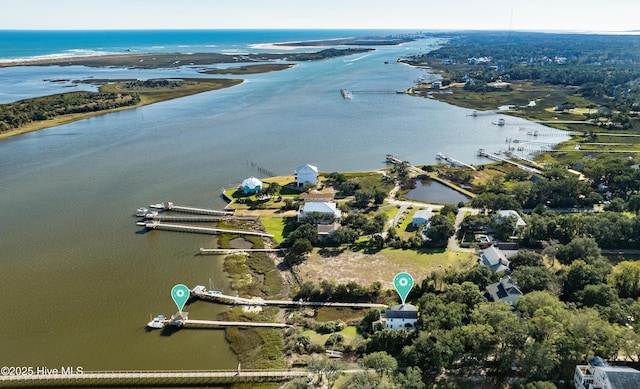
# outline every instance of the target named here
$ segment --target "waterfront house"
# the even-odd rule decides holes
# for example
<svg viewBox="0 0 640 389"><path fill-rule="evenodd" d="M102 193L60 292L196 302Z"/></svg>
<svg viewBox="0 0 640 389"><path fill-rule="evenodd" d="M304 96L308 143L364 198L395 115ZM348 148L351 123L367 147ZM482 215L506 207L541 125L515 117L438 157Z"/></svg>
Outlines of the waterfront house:
<svg viewBox="0 0 640 389"><path fill-rule="evenodd" d="M588 360L588 365L577 365L575 369L574 378L574 385L576 389L594 389L598 388L617 389L640 389L640 371L626 366L610 366L605 360L597 356Z"/></svg>
<svg viewBox="0 0 640 389"><path fill-rule="evenodd" d="M479 262L483 265L488 267L494 273L505 271L509 270L510 261L506 257L495 245L492 245L482 250L481 258Z"/></svg>
<svg viewBox="0 0 640 389"><path fill-rule="evenodd" d="M415 212L413 217L412 220L412 224L414 227L418 227L422 225L426 225L428 227L430 220L433 216L433 212L429 210L425 210L421 209Z"/></svg>
<svg viewBox="0 0 640 389"><path fill-rule="evenodd" d="M250 194L255 193L261 190L263 186L263 185L262 181L252 176L246 179L242 182L241 187L244 193L246 194Z"/></svg>
<svg viewBox="0 0 640 389"><path fill-rule="evenodd" d="M337 204L332 202L305 202L303 206L300 207L298 214L298 221L304 217L312 213L328 214L333 215L335 220L339 219L341 216L341 211L337 209Z"/></svg>
<svg viewBox="0 0 640 389"><path fill-rule="evenodd" d="M518 285L510 276L502 277L498 283L491 284L486 287L484 295L488 301L493 302L501 301L509 304L513 306L517 305L519 299L523 294Z"/></svg>
<svg viewBox="0 0 640 389"><path fill-rule="evenodd" d="M400 329L411 330L415 329L415 324L418 319L418 311L416 307L410 304L404 304L400 305L397 305L387 310L385 314L385 328L395 330Z"/></svg>
<svg viewBox="0 0 640 389"><path fill-rule="evenodd" d="M313 184L317 184L319 175L317 167L309 164L305 164L297 167L294 172L296 179L297 185L302 186L307 183Z"/></svg>

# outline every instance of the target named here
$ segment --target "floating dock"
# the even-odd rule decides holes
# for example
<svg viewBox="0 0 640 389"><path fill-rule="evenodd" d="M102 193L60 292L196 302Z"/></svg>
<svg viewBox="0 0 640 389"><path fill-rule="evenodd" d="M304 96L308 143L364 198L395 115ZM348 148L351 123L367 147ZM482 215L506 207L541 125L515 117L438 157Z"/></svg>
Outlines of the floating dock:
<svg viewBox="0 0 640 389"><path fill-rule="evenodd" d="M235 230L215 228L194 226L167 223L156 221L142 221L135 224L146 227L144 228L150 229L194 233L207 234L215 234L228 233L244 235L249 235L273 238L273 234L264 233L255 231L239 230Z"/></svg>
<svg viewBox="0 0 640 389"><path fill-rule="evenodd" d="M225 215L230 216L235 213L231 211L224 211L192 207L175 205L173 202L164 202L166 203L151 204L150 208L158 209L166 211L180 212L185 213L205 215Z"/></svg>
<svg viewBox="0 0 640 389"><path fill-rule="evenodd" d="M451 164L451 165L469 168L475 171L476 169L474 166L467 164L452 157L444 155L445 154L438 152L435 158L443 160Z"/></svg>

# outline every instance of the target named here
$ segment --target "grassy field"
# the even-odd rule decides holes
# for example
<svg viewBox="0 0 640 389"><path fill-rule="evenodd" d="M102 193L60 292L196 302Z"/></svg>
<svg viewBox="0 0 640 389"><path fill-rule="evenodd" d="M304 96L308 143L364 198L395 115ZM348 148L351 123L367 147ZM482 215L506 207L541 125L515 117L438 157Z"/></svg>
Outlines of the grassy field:
<svg viewBox="0 0 640 389"><path fill-rule="evenodd" d="M303 264L299 265L299 271L304 281L319 282L323 280L332 280L338 283L346 283L354 281L362 285L369 285L373 282L377 281L382 283L384 289L393 289L393 277L399 272L404 271L410 273L417 282L427 277L432 271L445 270L449 268L465 269L474 265L478 258L477 254L444 250L412 250L384 249L376 253L368 254L361 252L346 251L325 253L325 251L315 250Z"/></svg>

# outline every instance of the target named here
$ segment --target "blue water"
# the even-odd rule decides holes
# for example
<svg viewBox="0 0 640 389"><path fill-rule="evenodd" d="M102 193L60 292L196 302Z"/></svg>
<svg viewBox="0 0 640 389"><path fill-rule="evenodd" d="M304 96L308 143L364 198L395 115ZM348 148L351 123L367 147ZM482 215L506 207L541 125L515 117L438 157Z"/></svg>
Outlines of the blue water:
<svg viewBox="0 0 640 389"><path fill-rule="evenodd" d="M278 42L331 39L337 38L398 33L403 31L355 30L167 30L71 31L0 31L0 59L23 59L35 57L46 57L132 53L167 52L245 52L251 50L251 45ZM259 52L274 51L262 48Z"/></svg>

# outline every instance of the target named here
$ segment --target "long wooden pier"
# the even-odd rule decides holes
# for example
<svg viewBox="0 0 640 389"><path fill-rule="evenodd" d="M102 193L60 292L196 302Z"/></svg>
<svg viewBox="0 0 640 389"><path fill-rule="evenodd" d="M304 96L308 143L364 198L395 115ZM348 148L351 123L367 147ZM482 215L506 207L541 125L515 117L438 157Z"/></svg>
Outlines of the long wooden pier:
<svg viewBox="0 0 640 389"><path fill-rule="evenodd" d="M257 221L259 217L249 216L183 216L170 216L159 214L152 213L145 216L145 219L149 220L153 220L167 222L216 222L232 220Z"/></svg>
<svg viewBox="0 0 640 389"><path fill-rule="evenodd" d="M528 172L538 174L542 174L541 170L524 165L510 160L497 155L485 152L483 148L478 150L478 155L500 162L505 162L513 165L518 167L523 170Z"/></svg>
<svg viewBox="0 0 640 389"><path fill-rule="evenodd" d="M235 230L215 228L194 226L187 225L166 223L157 221L144 221L136 223L149 229L164 230L170 231L185 232L205 234L213 234L228 233L245 235L249 235L272 238L273 234L264 233L255 231L239 230Z"/></svg>
<svg viewBox="0 0 640 389"><path fill-rule="evenodd" d="M163 203L153 204L149 207L151 208L169 211L187 213L205 215L233 215L234 212L230 211L224 211L208 209L176 205L172 202L167 202Z"/></svg>
<svg viewBox="0 0 640 389"><path fill-rule="evenodd" d="M467 164L452 157L444 155L445 154L438 152L436 158L446 161L455 166L459 166L464 167L471 169L475 171L476 169L475 167L469 164Z"/></svg>
<svg viewBox="0 0 640 389"><path fill-rule="evenodd" d="M220 255L243 254L248 254L252 252L283 252L287 250L285 248L265 249L224 249L204 248L200 248L200 254L205 255L209 254L214 255Z"/></svg>
<svg viewBox="0 0 640 389"><path fill-rule="evenodd" d="M363 308L387 308L388 306L384 304L368 303L332 302L314 302L299 300L265 300L258 298L251 299L227 295L216 292L206 292L203 287L191 289L191 296L204 300L205 300L229 304L248 305L254 305L301 306L313 306L336 307Z"/></svg>
<svg viewBox="0 0 640 389"><path fill-rule="evenodd" d="M304 370L163 370L137 371L79 371L69 367L68 371L63 368L56 372L41 372L35 371L30 375L12 375L0 376L0 387L14 388L19 387L57 387L61 388L74 387L137 387L168 386L189 386L226 385L236 383L281 382L301 377L308 377L311 373Z"/></svg>

